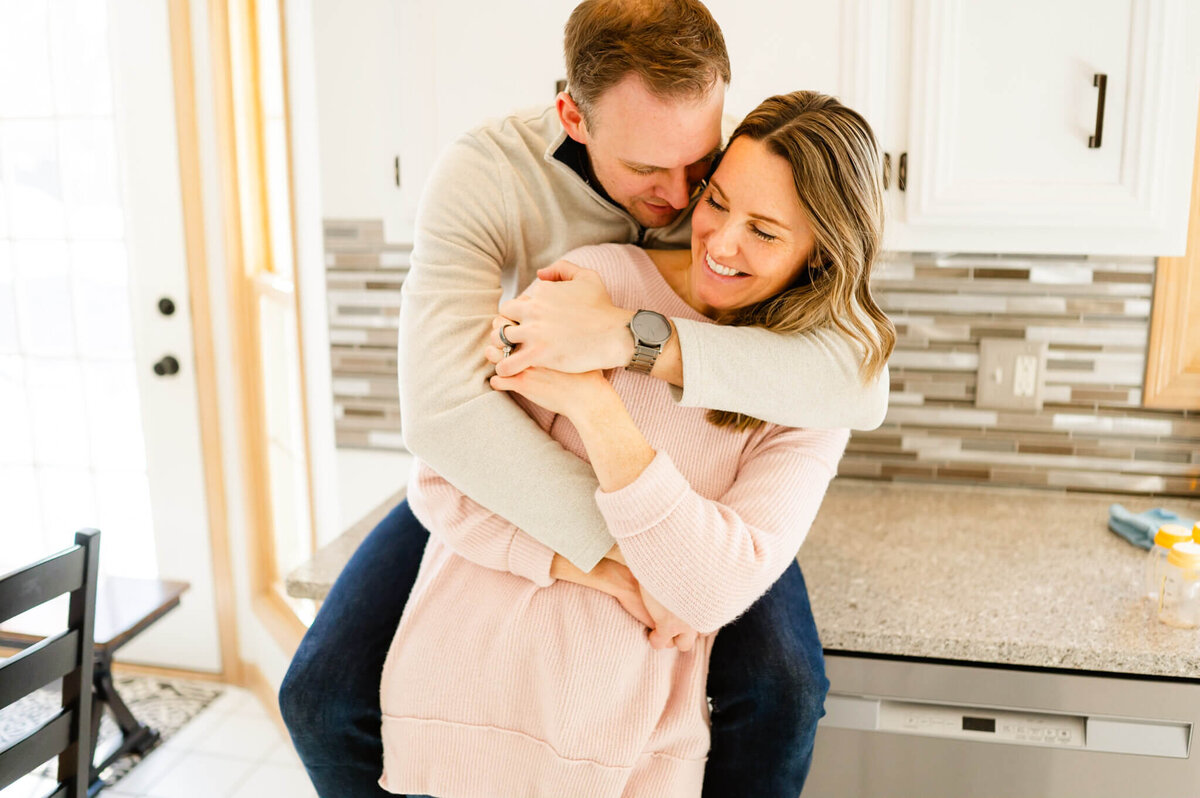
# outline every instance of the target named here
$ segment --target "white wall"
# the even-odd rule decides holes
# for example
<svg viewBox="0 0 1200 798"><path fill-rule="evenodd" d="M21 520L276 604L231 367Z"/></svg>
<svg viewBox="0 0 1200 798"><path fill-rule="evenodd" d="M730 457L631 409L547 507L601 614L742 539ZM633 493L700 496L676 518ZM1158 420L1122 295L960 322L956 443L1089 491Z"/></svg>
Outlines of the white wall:
<svg viewBox="0 0 1200 798"><path fill-rule="evenodd" d="M287 35L287 64L291 115L296 274L304 348L303 357L313 492L314 522L319 545L324 545L342 532L334 426L334 416L321 202L322 188L321 160L318 140L317 75L315 65L314 11L312 0L287 0L285 7Z"/></svg>
<svg viewBox="0 0 1200 798"><path fill-rule="evenodd" d="M475 0L356 0L352 5L332 0L312 0L316 22L315 49L323 211L325 218L384 218L388 240L409 240L411 220L430 165L444 146L483 120L553 100L555 81L565 77L562 49L562 28L577 0L527 0L521 3L480 3ZM733 78L726 111L739 118L770 94L806 88L838 94L841 32L840 3L812 0L783 3L778 0L712 0L707 4L724 31L731 58ZM391 163L396 153L402 155L403 179L400 190L392 182Z"/></svg>

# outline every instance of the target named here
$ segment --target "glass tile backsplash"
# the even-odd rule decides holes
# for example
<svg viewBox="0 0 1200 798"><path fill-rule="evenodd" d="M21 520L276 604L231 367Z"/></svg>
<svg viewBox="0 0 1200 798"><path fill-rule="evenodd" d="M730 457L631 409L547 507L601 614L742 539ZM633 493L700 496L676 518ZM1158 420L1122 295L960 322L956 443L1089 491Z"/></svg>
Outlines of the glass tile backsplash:
<svg viewBox="0 0 1200 798"><path fill-rule="evenodd" d="M1153 258L939 255L890 253L879 266L874 283L875 296L897 326L898 343L890 363L891 403L885 423L877 430L853 434L839 474L893 481L958 482L1084 490L1183 495L1200 495L1200 413L1145 410L1141 402L1154 272ZM325 220L325 236L338 446L401 450L395 354L400 285L408 268L408 246L384 243L382 220ZM1009 338L1048 343L1043 409L1029 412L980 409L974 405L980 342L984 338Z"/></svg>

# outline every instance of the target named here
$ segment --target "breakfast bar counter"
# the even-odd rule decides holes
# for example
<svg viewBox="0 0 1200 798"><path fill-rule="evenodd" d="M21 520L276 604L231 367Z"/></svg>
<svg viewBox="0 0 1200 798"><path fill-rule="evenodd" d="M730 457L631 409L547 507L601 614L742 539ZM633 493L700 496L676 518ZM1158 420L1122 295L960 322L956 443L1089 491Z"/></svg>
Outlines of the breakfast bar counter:
<svg viewBox="0 0 1200 798"><path fill-rule="evenodd" d="M1159 623L1141 593L1145 553L1107 530L1108 507L1119 502L1134 513L1162 505L1184 516L1200 519L1200 499L888 482L840 478L833 483L799 556L823 645L829 653L851 653L1200 680L1200 630L1178 630ZM404 494L400 490L287 578L287 590L293 596L322 599L359 542Z"/></svg>

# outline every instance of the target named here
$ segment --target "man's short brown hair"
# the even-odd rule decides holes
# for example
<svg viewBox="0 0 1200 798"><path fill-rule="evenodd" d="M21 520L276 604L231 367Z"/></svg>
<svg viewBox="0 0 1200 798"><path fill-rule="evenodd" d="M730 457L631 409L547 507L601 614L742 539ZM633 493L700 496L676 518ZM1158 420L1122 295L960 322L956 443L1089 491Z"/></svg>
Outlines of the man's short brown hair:
<svg viewBox="0 0 1200 798"><path fill-rule="evenodd" d="M720 80L727 84L730 80L729 60L722 32L705 6L697 0L584 0L572 13L566 25L564 46L568 80L568 91L586 120L600 96L630 73L638 75L651 93L663 98L699 98Z"/></svg>

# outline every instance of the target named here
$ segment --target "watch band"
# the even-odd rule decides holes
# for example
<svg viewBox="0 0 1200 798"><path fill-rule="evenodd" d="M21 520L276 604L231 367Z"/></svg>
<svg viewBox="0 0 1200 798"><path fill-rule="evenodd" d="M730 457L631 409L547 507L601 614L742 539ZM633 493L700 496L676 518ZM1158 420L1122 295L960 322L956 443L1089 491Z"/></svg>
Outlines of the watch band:
<svg viewBox="0 0 1200 798"><path fill-rule="evenodd" d="M635 352L630 362L626 367L627 370L648 374L652 372L653 367L662 349L662 345L654 346L649 346L635 341Z"/></svg>

